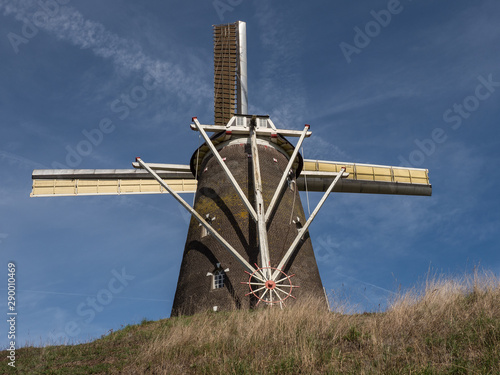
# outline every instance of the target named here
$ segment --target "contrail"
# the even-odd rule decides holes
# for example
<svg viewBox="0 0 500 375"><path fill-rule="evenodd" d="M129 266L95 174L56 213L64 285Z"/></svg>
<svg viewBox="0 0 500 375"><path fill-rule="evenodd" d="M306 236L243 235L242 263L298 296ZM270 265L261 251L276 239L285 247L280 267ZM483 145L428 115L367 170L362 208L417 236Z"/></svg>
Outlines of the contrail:
<svg viewBox="0 0 500 375"><path fill-rule="evenodd" d="M31 290L26 290L24 289L20 291L22 293L27 292L31 293L46 294L63 295L68 296L91 297L95 297L95 295L74 293L58 292L47 291ZM168 299L169 300L161 299L147 299L143 298L123 297L113 295L113 299L135 300L140 301L166 302L170 302L172 300Z"/></svg>
<svg viewBox="0 0 500 375"><path fill-rule="evenodd" d="M1 150L0 151L0 157L1 159L5 159L22 166L23 167L28 167L38 169L46 169L47 167L41 164L31 160L18 155L14 154Z"/></svg>
<svg viewBox="0 0 500 375"><path fill-rule="evenodd" d="M363 281L351 276L345 275L337 271L335 271L337 274L343 277L349 278L361 283L384 291L391 294L398 294L394 292L379 286Z"/></svg>

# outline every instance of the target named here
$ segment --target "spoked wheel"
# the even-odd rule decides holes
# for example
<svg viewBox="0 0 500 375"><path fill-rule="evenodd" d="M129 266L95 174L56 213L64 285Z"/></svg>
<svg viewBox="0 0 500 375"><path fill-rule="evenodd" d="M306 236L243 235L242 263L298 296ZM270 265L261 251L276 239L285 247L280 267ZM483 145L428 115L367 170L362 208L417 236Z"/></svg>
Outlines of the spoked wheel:
<svg viewBox="0 0 500 375"><path fill-rule="evenodd" d="M278 304L282 307L286 306L284 301L290 297L295 299L296 297L292 295L293 288L297 288L300 286L293 285L291 279L296 274L288 275L283 271L273 267L257 267L257 269L252 273L245 271L249 276L249 280L246 282L242 282L242 284L248 284L250 292L244 296L253 295L258 299L256 306L261 302L265 303L272 306ZM277 272L277 276L273 278L272 275Z"/></svg>

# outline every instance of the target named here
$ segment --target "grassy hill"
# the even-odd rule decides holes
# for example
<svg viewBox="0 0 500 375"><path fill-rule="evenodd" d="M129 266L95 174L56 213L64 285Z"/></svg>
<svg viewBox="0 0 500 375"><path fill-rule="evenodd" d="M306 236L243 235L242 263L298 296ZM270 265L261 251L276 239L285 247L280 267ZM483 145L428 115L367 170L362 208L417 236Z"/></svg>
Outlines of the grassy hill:
<svg viewBox="0 0 500 375"><path fill-rule="evenodd" d="M315 301L307 301L285 310L264 308L251 311L209 312L189 317L178 317L126 327L91 343L68 346L29 347L16 350L17 373L28 374L356 374L500 374L500 280L493 276L480 277L476 276L459 280L430 280L420 291L414 290L398 297L384 313L346 314L323 311ZM0 355L0 373L16 373L7 364L5 350Z"/></svg>

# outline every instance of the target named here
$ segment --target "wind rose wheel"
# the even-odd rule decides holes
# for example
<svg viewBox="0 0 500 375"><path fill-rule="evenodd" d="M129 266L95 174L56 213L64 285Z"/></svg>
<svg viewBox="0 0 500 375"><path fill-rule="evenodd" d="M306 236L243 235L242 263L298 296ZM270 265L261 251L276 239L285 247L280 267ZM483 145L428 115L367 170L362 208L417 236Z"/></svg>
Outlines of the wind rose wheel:
<svg viewBox="0 0 500 375"><path fill-rule="evenodd" d="M290 297L295 299L296 297L292 295L293 288L298 288L299 286L292 284L291 278L295 276L295 274L289 275L277 268L273 267L260 267L256 264L257 269L252 273L245 271L249 276L249 280L246 282L242 282L242 284L248 284L250 292L244 296L254 295L259 300L256 305L257 306L261 302L271 305L280 304L280 307L286 306L284 301Z"/></svg>

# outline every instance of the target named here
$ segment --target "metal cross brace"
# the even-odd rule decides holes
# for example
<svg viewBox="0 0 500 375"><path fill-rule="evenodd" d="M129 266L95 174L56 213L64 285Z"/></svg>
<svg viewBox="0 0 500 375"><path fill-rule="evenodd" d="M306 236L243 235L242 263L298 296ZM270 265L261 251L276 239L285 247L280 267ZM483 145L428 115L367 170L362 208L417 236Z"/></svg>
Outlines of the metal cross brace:
<svg viewBox="0 0 500 375"><path fill-rule="evenodd" d="M310 127L311 126L306 124L304 129L299 139L292 155L289 160L281 179L269 205L266 211L265 220L266 224L269 220L269 219L273 214L280 194L286 181L287 176L296 158L303 141Z"/></svg>
<svg viewBox="0 0 500 375"><path fill-rule="evenodd" d="M193 208L176 193L161 177L140 158L138 157L136 160L142 168L146 169L176 200L200 222L207 230L211 234L216 238L218 242L232 254L242 265L247 271L253 273L257 271L233 248L211 225Z"/></svg>
<svg viewBox="0 0 500 375"><path fill-rule="evenodd" d="M214 145L199 122L195 116L193 119L192 119L196 127L203 137L206 143L209 147L218 162L228 177L231 183L236 190L250 214L254 221L257 222L258 220L257 214L246 196L242 190L229 169L225 163Z"/></svg>
<svg viewBox="0 0 500 375"><path fill-rule="evenodd" d="M340 171L335 178L310 216L305 224L298 233L295 239L280 262L277 268L273 274L271 279L274 281L279 274L281 270L285 267L296 248L298 244L303 237L312 222L317 214L336 184L343 175L346 169L345 167L342 167Z"/></svg>
<svg viewBox="0 0 500 375"><path fill-rule="evenodd" d="M262 194L262 182L261 177L259 156L257 144L256 126L255 121L251 121L250 133L252 156L254 185L255 193L255 201L256 205L258 234L260 257L261 255L261 263L262 267L266 267L270 266L270 257L268 244L268 240L265 217L265 211L264 202ZM269 279L271 275L269 269L265 268L263 269L266 279Z"/></svg>

